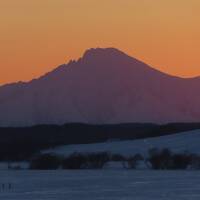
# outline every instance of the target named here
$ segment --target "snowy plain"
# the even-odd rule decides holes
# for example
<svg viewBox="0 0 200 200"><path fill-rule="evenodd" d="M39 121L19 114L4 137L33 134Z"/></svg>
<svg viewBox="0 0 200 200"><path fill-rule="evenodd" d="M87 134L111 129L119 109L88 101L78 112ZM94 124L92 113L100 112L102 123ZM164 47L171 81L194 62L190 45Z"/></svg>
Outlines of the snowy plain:
<svg viewBox="0 0 200 200"><path fill-rule="evenodd" d="M19 170L0 170L0 200L84 200L200 200L200 172L189 170L179 171L137 170L132 170L118 169L89 170L67 170L45 171ZM91 152L108 151L114 153L119 153L125 155L132 155L135 153L147 154L148 149L155 147L158 148L168 148L176 152L181 152L188 151L192 153L200 153L200 130L191 131L172 135L132 141L117 141L94 144L72 145L59 147L55 149L45 151L64 155L68 155L75 152Z"/></svg>
<svg viewBox="0 0 200 200"><path fill-rule="evenodd" d="M92 144L88 144L70 145L58 147L54 149L51 149L44 152L48 152L53 153L64 155L68 155L71 154L75 152L87 153L96 152L100 152L104 151L114 153L118 153L126 156L131 155L133 155L137 153L141 153L143 156L147 155L149 149L156 148L161 149L165 148L169 148L171 151L176 152L182 153L186 151L190 153L195 153L200 154L200 130L192 130L194 131L189 131L171 135L152 138L143 139L126 141L116 141L100 143Z"/></svg>
<svg viewBox="0 0 200 200"><path fill-rule="evenodd" d="M62 171L23 171L0 171L0 188L1 186L0 195L0 199L3 200L200 200L200 174L196 171L155 171L143 170L139 171L135 170L96 170L90 171L86 170ZM11 188L6 187L10 182ZM1 187L4 182L5 188Z"/></svg>

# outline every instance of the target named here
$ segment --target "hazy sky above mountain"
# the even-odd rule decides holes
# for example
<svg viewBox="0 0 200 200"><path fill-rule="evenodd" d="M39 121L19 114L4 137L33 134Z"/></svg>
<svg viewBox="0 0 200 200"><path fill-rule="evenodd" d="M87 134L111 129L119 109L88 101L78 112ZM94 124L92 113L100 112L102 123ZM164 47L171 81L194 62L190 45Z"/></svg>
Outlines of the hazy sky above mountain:
<svg viewBox="0 0 200 200"><path fill-rule="evenodd" d="M168 73L186 77L200 75L200 0L100 0L102 1L93 0L0 0L0 59L1 63L0 68L0 84L21 80L29 80L40 75L73 58L77 58L81 56L85 49L93 47L114 47L118 48L132 56L136 57L157 68Z"/></svg>

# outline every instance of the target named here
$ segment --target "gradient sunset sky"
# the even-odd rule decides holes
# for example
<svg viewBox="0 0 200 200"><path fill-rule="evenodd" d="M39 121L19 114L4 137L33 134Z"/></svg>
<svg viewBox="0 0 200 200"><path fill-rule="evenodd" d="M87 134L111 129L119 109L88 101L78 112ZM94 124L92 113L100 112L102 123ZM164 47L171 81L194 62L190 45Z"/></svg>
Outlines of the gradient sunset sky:
<svg viewBox="0 0 200 200"><path fill-rule="evenodd" d="M26 81L39 76L53 69L58 65L80 57L86 49L93 47L114 47L118 48L132 56L140 59L158 69L171 74L186 77L196 76L200 75L200 0L0 0L0 84L21 80Z"/></svg>

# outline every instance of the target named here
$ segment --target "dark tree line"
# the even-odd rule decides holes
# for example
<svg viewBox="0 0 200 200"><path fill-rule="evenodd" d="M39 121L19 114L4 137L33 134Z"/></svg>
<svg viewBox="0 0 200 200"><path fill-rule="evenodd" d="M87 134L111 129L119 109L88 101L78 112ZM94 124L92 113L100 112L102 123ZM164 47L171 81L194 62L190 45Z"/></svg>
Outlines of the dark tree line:
<svg viewBox="0 0 200 200"><path fill-rule="evenodd" d="M30 169L45 170L49 169L47 170L64 169L74 170L77 169L102 169L105 165L107 163L111 161L123 162L122 163L125 169L126 168L136 168L137 164L138 161L143 160L142 156L138 154L134 156L129 157L125 157L119 154L111 154L107 152L98 152L96 153L74 153L70 155L67 157L62 157L57 155L49 154L43 154L35 156L30 162ZM124 163L127 162L127 164Z"/></svg>
<svg viewBox="0 0 200 200"><path fill-rule="evenodd" d="M155 170L177 170L196 169L200 170L200 156L195 154L183 153L173 153L168 149L150 149L147 157L145 158L140 154L136 154L132 156L127 157L119 154L112 154L107 152L89 153L74 153L66 157L62 157L57 155L49 154L40 154L34 157L30 161L30 169L43 170L52 169L50 170L61 169L66 169L70 170L81 169L102 169L107 163L112 161L115 162L121 162L123 168L128 169L137 169L140 162L143 162L147 168Z"/></svg>

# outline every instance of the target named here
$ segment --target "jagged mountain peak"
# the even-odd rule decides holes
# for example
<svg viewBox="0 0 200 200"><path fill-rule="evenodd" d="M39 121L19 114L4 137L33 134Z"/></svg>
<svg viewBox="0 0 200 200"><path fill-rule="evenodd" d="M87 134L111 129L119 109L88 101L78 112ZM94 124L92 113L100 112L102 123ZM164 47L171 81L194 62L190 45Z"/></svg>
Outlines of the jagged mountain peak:
<svg viewBox="0 0 200 200"><path fill-rule="evenodd" d="M80 59L84 60L88 60L99 61L99 60L104 61L108 61L108 60L112 61L122 59L130 59L131 57L116 48L111 47L107 48L101 48L97 47L99 48L91 48L85 51L82 58ZM132 59L134 59L133 57Z"/></svg>
<svg viewBox="0 0 200 200"><path fill-rule="evenodd" d="M100 55L109 55L107 54L112 55L121 55L119 54L127 55L118 49L113 47L103 48L98 47L96 48L92 48L88 49L84 52L84 56L83 57L91 56Z"/></svg>

